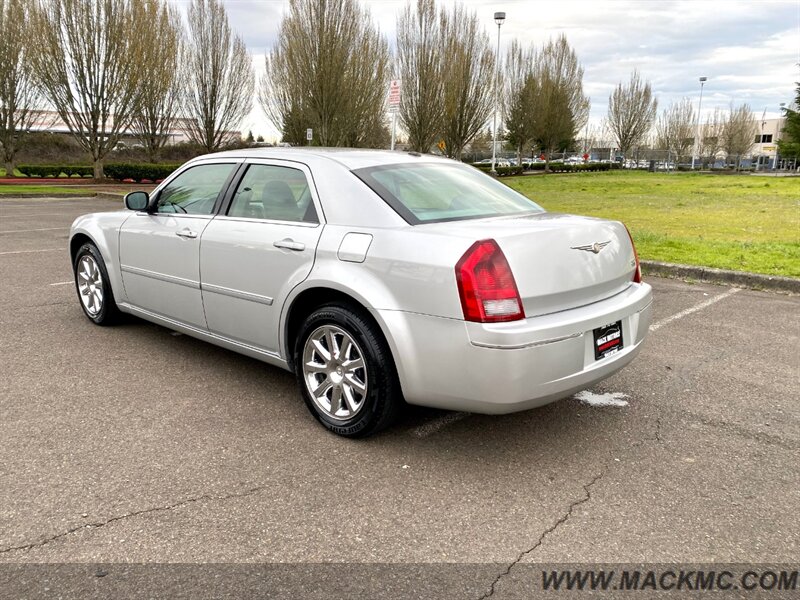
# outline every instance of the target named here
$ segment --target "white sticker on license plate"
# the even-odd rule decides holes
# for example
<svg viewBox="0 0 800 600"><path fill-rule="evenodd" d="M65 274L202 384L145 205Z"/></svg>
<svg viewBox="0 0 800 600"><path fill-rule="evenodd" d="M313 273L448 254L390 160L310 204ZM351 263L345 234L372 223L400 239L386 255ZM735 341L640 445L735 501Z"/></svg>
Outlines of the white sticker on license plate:
<svg viewBox="0 0 800 600"><path fill-rule="evenodd" d="M622 325L621 320L617 322L600 328L594 329L594 348L596 361L616 353L623 348L623 338Z"/></svg>

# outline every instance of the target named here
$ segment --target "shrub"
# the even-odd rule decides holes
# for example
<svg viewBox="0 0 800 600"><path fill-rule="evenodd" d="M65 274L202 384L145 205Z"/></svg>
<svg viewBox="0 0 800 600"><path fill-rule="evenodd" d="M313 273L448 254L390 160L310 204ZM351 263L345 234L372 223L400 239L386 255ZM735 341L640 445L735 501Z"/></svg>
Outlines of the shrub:
<svg viewBox="0 0 800 600"><path fill-rule="evenodd" d="M155 181L163 180L179 167L181 163L167 164L135 163L110 163L103 166L106 177L123 181L122 180L130 179L139 182L144 180Z"/></svg>
<svg viewBox="0 0 800 600"><path fill-rule="evenodd" d="M56 164L30 165L18 165L17 169L24 175L31 177L56 178L61 176L72 177L76 176L81 177L91 177L93 174L93 166Z"/></svg>

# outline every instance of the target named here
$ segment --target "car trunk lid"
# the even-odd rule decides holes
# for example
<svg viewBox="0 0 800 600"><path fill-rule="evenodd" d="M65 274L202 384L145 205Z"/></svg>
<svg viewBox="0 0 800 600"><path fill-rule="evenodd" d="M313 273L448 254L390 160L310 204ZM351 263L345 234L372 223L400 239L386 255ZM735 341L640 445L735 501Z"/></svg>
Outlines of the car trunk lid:
<svg viewBox="0 0 800 600"><path fill-rule="evenodd" d="M445 222L420 226L429 229L436 229L437 233L465 238L465 252L475 240L494 239L502 250L512 270L523 304L526 317L537 316L590 304L612 296L626 289L631 283L636 266L634 251L625 227L622 223L586 217L547 213L536 213L531 215Z"/></svg>

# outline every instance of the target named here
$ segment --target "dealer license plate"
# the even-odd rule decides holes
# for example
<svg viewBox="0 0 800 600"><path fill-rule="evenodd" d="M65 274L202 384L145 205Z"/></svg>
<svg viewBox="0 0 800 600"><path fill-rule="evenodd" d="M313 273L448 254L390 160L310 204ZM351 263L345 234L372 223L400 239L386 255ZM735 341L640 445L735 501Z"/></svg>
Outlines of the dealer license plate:
<svg viewBox="0 0 800 600"><path fill-rule="evenodd" d="M621 320L617 322L600 328L594 329L594 347L596 360L602 359L618 352L623 348L623 340L622 325Z"/></svg>

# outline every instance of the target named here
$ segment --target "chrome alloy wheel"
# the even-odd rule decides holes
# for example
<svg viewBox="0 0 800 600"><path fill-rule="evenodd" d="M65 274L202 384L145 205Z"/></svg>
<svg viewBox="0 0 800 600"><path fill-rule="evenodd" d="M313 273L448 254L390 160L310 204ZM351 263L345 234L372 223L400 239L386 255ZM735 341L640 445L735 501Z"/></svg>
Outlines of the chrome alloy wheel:
<svg viewBox="0 0 800 600"><path fill-rule="evenodd" d="M333 325L323 325L313 331L306 341L303 352L303 376L308 391L317 407L331 418L344 421L353 417L363 408L368 390L366 367L361 349L352 337L345 330Z"/></svg>
<svg viewBox="0 0 800 600"><path fill-rule="evenodd" d="M76 270L77 283L81 301L87 313L93 317L97 316L103 308L103 279L98 264L90 254L85 254L79 261Z"/></svg>

